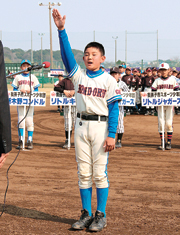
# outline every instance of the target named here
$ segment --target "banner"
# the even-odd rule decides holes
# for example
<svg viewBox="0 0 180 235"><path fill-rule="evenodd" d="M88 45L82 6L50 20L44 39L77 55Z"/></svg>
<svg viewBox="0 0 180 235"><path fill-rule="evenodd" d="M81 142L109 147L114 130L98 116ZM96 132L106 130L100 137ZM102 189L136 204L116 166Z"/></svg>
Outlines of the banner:
<svg viewBox="0 0 180 235"><path fill-rule="evenodd" d="M68 106L70 105L74 105L74 106L76 105L76 101L74 95L72 98L68 98L63 94L59 92L53 91L51 91L50 94L50 105L57 105L55 106L61 105L59 106L64 105Z"/></svg>
<svg viewBox="0 0 180 235"><path fill-rule="evenodd" d="M9 101L9 105L14 106L29 106L30 102L31 104L31 106L46 106L46 93L44 92L33 92L31 95L31 103L30 100L30 94L21 92L19 91L8 91Z"/></svg>
<svg viewBox="0 0 180 235"><path fill-rule="evenodd" d="M180 91L174 91L170 92L141 92L141 101L142 106L180 106Z"/></svg>
<svg viewBox="0 0 180 235"><path fill-rule="evenodd" d="M122 100L123 101L119 102L119 106L135 106L136 104L136 93L134 92L123 92L121 93L122 99Z"/></svg>

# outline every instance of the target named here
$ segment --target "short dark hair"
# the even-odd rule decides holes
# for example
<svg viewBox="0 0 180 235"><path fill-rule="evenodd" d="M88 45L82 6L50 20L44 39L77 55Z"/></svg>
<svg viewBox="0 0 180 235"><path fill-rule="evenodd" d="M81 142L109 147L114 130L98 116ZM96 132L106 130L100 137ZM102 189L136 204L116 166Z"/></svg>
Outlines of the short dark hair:
<svg viewBox="0 0 180 235"><path fill-rule="evenodd" d="M106 55L105 54L105 50L103 45L97 42L91 42L87 44L84 50L84 54L85 53L87 49L93 47L99 49L99 51L100 51L102 56Z"/></svg>

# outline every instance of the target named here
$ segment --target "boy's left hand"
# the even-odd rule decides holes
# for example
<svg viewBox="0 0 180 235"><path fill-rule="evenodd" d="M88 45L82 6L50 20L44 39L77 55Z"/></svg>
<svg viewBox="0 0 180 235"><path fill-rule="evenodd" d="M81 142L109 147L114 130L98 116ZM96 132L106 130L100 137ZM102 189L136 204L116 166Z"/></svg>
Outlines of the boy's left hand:
<svg viewBox="0 0 180 235"><path fill-rule="evenodd" d="M104 143L103 147L105 148L105 152L109 152L113 150L114 150L115 146L115 139L110 137L107 137Z"/></svg>

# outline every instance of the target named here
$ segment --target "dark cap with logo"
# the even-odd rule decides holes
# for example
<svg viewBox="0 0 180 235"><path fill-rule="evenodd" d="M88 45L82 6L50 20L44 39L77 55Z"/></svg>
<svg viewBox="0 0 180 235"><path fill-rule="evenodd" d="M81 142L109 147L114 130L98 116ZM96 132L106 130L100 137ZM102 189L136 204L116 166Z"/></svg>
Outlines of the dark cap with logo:
<svg viewBox="0 0 180 235"><path fill-rule="evenodd" d="M117 67L112 67L110 70L110 74L115 73L120 73L119 70L119 68Z"/></svg>

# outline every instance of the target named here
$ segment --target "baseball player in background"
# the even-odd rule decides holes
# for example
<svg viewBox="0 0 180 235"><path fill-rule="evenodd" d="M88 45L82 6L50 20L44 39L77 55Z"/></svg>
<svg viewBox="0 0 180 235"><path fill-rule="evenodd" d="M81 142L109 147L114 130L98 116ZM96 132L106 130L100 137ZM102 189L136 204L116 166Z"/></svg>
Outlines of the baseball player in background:
<svg viewBox="0 0 180 235"><path fill-rule="evenodd" d="M165 63L161 63L163 64L160 64L159 69L161 72L161 77L156 79L152 85L152 91L165 92L169 92L174 91L179 89L179 86L174 76L169 76L169 64ZM171 148L171 142L173 130L173 106L164 106L164 114L165 128L167 132L167 143L165 144L165 148L168 150L172 149ZM159 146L159 149L162 149L162 107L160 106L158 106L158 130L160 134L161 142L161 146Z"/></svg>
<svg viewBox="0 0 180 235"><path fill-rule="evenodd" d="M56 85L54 88L54 91L57 91L64 94L67 98L71 98L74 94L75 93L74 88L74 86L71 80L67 77L65 78L57 84ZM70 117L68 116L69 110L69 106L64 106L64 116L65 134L66 138L65 143L63 146L63 148L68 148L68 140L69 136L68 135L69 125L69 121ZM73 126L73 123L75 127L76 113L76 106L71 106L71 125L70 136L71 138Z"/></svg>
<svg viewBox="0 0 180 235"><path fill-rule="evenodd" d="M155 79L154 78L152 74L152 71L150 67L146 68L147 77L146 75L143 79L142 86L142 91L147 92L151 92L151 87ZM146 110L144 115L153 115L154 113L154 106L149 107L148 105L146 108Z"/></svg>
<svg viewBox="0 0 180 235"><path fill-rule="evenodd" d="M28 133L27 146L28 149L33 149L33 139L34 125L33 120L34 110L34 106L30 106L30 108L26 118L23 122L20 123L18 132L19 138L19 143L17 147L17 149L22 149L23 145L23 137L24 135L23 128L25 120L26 120L26 124ZM24 93L30 93L30 80L29 71L28 71L18 75L17 74L13 81L12 86L14 91L20 91ZM36 76L32 74L31 75L31 84L32 90L33 92L37 92L40 85L40 84ZM24 106L17 106L18 118L18 124L24 117ZM22 60L20 68L23 70L28 69L26 68L31 67L31 62L28 60Z"/></svg>
<svg viewBox="0 0 180 235"><path fill-rule="evenodd" d="M121 148L122 146L122 139L124 131L124 107L120 105L120 102L119 104L119 116L118 120L117 135L117 141L115 145L116 148ZM110 70L110 75L114 77L115 78L117 83L117 87L118 91L116 93L118 94L120 90L120 94L123 90L123 92L129 92L129 89L125 82L121 81L120 75L118 67L112 67Z"/></svg>
<svg viewBox="0 0 180 235"><path fill-rule="evenodd" d="M59 74L58 76L58 80L54 83L54 87L60 82L63 80L63 74ZM63 105L61 110L59 105L56 107L58 107L57 112L62 113L60 112L64 112L64 107Z"/></svg>
<svg viewBox="0 0 180 235"><path fill-rule="evenodd" d="M121 64L120 66L119 64L119 71L121 80L123 76L126 75L125 71L126 69L126 65L125 64Z"/></svg>
<svg viewBox="0 0 180 235"><path fill-rule="evenodd" d="M126 84L129 89L130 89L131 85L131 81L133 77L133 75L131 73L131 68L128 66L125 71L126 71L126 73L122 78L121 80ZM130 115L130 107L126 106L125 105L125 109L126 115Z"/></svg>
<svg viewBox="0 0 180 235"><path fill-rule="evenodd" d="M95 42L91 42L85 47L83 59L86 67L86 72L82 71L76 62L70 46L64 26L66 17L62 17L57 9L53 9L53 18L58 30L60 42L60 48L62 59L70 78L74 84L77 110L77 116L75 130L75 146L76 158L78 169L79 186L82 205L82 214L79 220L71 226L73 229L80 230L86 227L91 231L100 231L107 225L106 212L105 212L109 188L109 184L107 172L107 167L109 151L112 151L115 147L115 137L117 128L119 111L118 106L118 101L122 99L120 95L117 95L115 91L117 86L115 79L107 73L99 69L101 64L105 61L105 52L102 44ZM93 217L91 209L92 185L92 177L96 185L97 201L97 209L95 213L95 217Z"/></svg>

